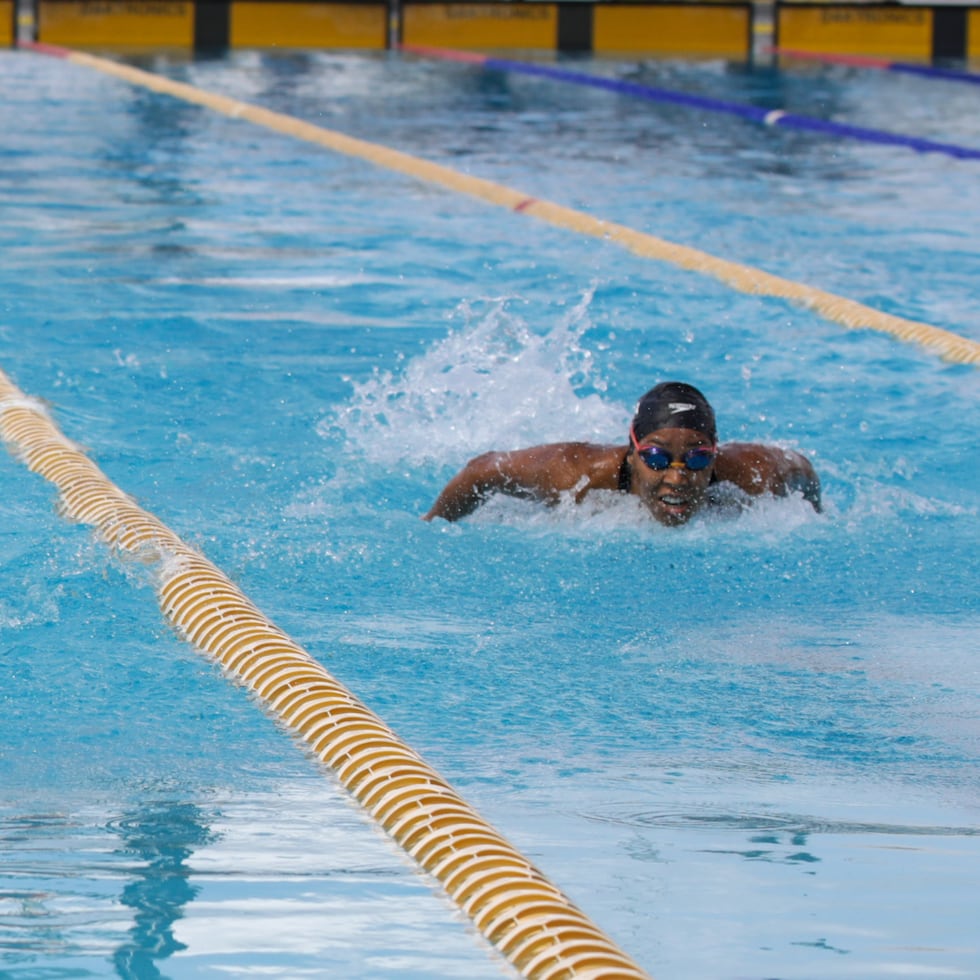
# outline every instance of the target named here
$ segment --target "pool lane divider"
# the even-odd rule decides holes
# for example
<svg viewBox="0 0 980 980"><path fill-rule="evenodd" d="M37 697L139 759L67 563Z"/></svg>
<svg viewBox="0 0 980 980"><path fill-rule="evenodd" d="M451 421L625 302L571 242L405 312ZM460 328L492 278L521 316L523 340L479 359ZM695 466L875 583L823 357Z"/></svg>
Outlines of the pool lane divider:
<svg viewBox="0 0 980 980"><path fill-rule="evenodd" d="M769 48L770 53L778 56L802 60L816 60L824 63L909 74L934 79L980 85L980 74L971 72L861 55L827 53L777 46Z"/></svg>
<svg viewBox="0 0 980 980"><path fill-rule="evenodd" d="M980 149L830 121L777 109L772 109L669 89L596 76L551 65L510 60L474 52L419 45L401 44L402 51L424 57L475 64L487 70L536 76L576 85L593 87L651 101L736 116L762 125L807 131L879 144L896 146L924 153L940 153L960 159L980 160Z"/></svg>
<svg viewBox="0 0 980 980"><path fill-rule="evenodd" d="M980 343L942 328L879 311L857 302L819 289L614 223L387 147L313 125L299 119L90 54L28 43L22 46L88 67L144 88L181 99L357 159L541 220L554 226L616 244L642 257L715 278L740 292L790 301L848 329L872 329L927 348L954 363L980 364Z"/></svg>
<svg viewBox="0 0 980 980"><path fill-rule="evenodd" d="M273 714L311 749L380 826L427 872L435 877L491 944L525 977L546 980L597 978L632 980L648 976L551 882L469 806L448 783L310 655L267 618L217 567L116 486L79 447L64 436L41 403L27 396L0 369L0 435L13 455L57 487L64 516L90 525L117 554L156 565L158 605L167 621L181 636L256 694Z"/></svg>

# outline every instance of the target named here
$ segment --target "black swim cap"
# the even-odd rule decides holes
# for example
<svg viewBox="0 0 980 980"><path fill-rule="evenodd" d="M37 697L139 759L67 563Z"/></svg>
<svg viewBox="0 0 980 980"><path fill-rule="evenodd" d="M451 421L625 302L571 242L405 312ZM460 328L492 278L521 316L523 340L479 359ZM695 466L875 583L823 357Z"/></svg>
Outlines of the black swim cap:
<svg viewBox="0 0 980 980"><path fill-rule="evenodd" d="M633 422L633 432L638 441L658 429L675 428L691 429L706 434L713 443L718 441L714 411L702 393L692 386L681 382L665 382L655 386L639 400Z"/></svg>

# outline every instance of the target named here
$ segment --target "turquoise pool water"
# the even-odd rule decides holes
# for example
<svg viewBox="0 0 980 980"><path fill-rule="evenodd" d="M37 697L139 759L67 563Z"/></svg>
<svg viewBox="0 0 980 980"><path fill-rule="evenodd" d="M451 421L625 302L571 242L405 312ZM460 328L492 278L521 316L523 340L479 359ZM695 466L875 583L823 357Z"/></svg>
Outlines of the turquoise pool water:
<svg viewBox="0 0 980 980"><path fill-rule="evenodd" d="M35 54L1 53L1 365L118 484L226 571L249 597L380 715L624 948L658 978L972 976L979 973L980 757L977 566L977 372L871 331L852 332L782 302L735 293L722 285ZM258 707L163 625L152 591L152 569L117 560L88 531L59 518L51 486L5 457L1 513L0 974L23 978L247 976L443 977L509 975L509 969L450 904ZM980 187L977 164L788 132L536 80L390 56L242 55L191 64L152 60L151 69L385 144L979 340L976 300ZM676 532L648 525L625 499L574 510L500 500L458 526L418 519L452 472L475 452L564 438L621 439L636 396L667 376L696 382L717 406L722 437L780 441L810 454L824 481L825 515L795 500L766 503L737 521L703 520ZM946 83L829 68L778 74L723 65L592 62L578 68L978 146L977 93Z"/></svg>

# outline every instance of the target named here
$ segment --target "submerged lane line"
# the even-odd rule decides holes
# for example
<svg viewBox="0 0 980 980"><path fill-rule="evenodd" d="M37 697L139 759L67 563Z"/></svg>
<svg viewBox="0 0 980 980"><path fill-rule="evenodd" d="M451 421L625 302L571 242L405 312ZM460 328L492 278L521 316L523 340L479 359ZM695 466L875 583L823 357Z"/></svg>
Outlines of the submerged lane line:
<svg viewBox="0 0 980 980"><path fill-rule="evenodd" d="M433 875L492 945L525 977L543 980L602 977L619 980L641 980L647 975L579 910L557 887L490 826L427 764L309 654L271 622L217 567L124 493L55 424L41 404L25 395L0 369L0 436L14 456L58 487L63 515L94 526L99 536L118 553L156 565L158 602L165 619L191 644L248 687L323 762L369 814L425 871Z"/></svg>
<svg viewBox="0 0 980 980"><path fill-rule="evenodd" d="M716 278L738 291L789 300L849 329L874 329L930 349L947 360L959 363L980 364L980 343L935 326L878 311L853 300L650 235L616 223L606 221L481 178L469 176L421 158L320 127L289 116L89 54L47 47L41 53L53 54L145 88L212 109L355 158L542 220L555 226L621 245L634 254ZM34 45L21 45L38 50Z"/></svg>
<svg viewBox="0 0 980 980"><path fill-rule="evenodd" d="M897 146L923 153L938 153L961 159L980 160L980 149L837 122L778 109L772 109L616 79L607 78L540 63L515 61L468 51L427 46L402 44L398 46L403 51L425 57L476 64L487 70L516 73L548 78L565 83L597 88L651 101L737 116L746 120L770 126L803 130L879 144Z"/></svg>

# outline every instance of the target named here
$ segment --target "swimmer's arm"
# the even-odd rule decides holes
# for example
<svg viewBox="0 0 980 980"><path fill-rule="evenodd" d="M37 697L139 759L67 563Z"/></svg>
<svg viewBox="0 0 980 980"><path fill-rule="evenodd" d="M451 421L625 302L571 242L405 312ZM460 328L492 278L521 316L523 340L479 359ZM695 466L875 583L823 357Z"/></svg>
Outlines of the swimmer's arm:
<svg viewBox="0 0 980 980"><path fill-rule="evenodd" d="M795 451L767 445L740 443L728 443L719 447L715 465L716 480L731 482L747 493L754 496L768 493L777 496L787 496L798 491L809 501L817 512L821 512L821 487L819 478L809 460Z"/></svg>
<svg viewBox="0 0 980 980"><path fill-rule="evenodd" d="M557 503L562 493L574 490L578 500L590 489L615 489L618 463L624 453L622 449L579 443L558 443L509 452L490 452L474 458L447 484L424 519L430 521L438 516L449 521L455 521L473 512L491 496L497 493L536 500L551 504Z"/></svg>

